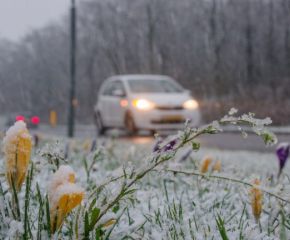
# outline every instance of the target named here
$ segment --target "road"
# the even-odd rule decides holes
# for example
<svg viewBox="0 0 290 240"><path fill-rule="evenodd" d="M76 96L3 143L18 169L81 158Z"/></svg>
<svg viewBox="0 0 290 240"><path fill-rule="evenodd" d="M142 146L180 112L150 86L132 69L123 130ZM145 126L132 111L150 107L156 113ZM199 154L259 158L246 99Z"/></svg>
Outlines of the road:
<svg viewBox="0 0 290 240"><path fill-rule="evenodd" d="M246 139L238 132L231 132L226 132L220 133L213 135L207 135L199 137L198 140L201 143L202 147L213 148L224 150L243 150L263 152L270 152L275 151L275 147L265 147L262 138L254 134L250 133ZM39 129L34 130L30 130L30 134L37 134L49 136L60 137L65 137L67 132L66 126L58 126L54 127L46 126L40 126ZM75 127L75 137L82 139L93 139L97 138L96 134L95 127L91 125L81 125ZM146 132L142 133L141 132L142 136L131 138L127 137L121 130L120 133L120 140L125 141L130 141L134 144L151 144L153 145L155 141L154 137L150 136ZM277 135L279 142L290 142L290 133L285 134L279 133L275 135ZM110 133L106 134L109 135Z"/></svg>

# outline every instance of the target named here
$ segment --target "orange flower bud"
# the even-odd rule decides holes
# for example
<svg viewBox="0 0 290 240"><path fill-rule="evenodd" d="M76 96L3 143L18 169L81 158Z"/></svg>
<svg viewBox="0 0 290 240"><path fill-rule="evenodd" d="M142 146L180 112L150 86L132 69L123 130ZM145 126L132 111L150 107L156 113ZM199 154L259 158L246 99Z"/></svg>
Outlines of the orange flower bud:
<svg viewBox="0 0 290 240"><path fill-rule="evenodd" d="M115 224L116 221L113 219L110 220L101 227L104 228L109 226L113 224Z"/></svg>
<svg viewBox="0 0 290 240"><path fill-rule="evenodd" d="M220 172L221 166L221 164L219 160L217 161L216 161L213 167L213 170L219 172Z"/></svg>
<svg viewBox="0 0 290 240"><path fill-rule="evenodd" d="M77 141L73 140L71 142L71 146L74 150L76 147L76 142Z"/></svg>
<svg viewBox="0 0 290 240"><path fill-rule="evenodd" d="M84 150L89 150L90 146L90 141L86 140L84 143L83 148L84 146Z"/></svg>
<svg viewBox="0 0 290 240"><path fill-rule="evenodd" d="M208 170L208 168L211 162L212 162L212 158L208 157L207 157L203 159L201 165L201 171L200 169L201 173L206 173Z"/></svg>
<svg viewBox="0 0 290 240"><path fill-rule="evenodd" d="M262 198L262 191L259 189L255 189L257 188L252 187L250 192L252 199L252 211L256 221L257 224L259 219L259 218L262 211L262 206L261 202ZM260 185L260 182L256 179L255 178L254 184L256 185Z"/></svg>

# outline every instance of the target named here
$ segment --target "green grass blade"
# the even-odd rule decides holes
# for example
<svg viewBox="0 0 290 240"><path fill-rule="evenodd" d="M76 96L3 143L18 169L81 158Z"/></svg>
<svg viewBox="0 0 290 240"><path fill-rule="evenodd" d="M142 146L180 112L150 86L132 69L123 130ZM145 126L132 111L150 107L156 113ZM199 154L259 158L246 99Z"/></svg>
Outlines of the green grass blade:
<svg viewBox="0 0 290 240"><path fill-rule="evenodd" d="M26 182L25 197L24 215L24 233L23 237L25 240L28 239L28 219L29 203L29 197L30 181L30 173L29 170L26 178Z"/></svg>
<svg viewBox="0 0 290 240"><path fill-rule="evenodd" d="M216 217L216 221L218 228L218 229L223 240L229 240L227 236L225 227L224 222L220 217L218 214L218 220Z"/></svg>
<svg viewBox="0 0 290 240"><path fill-rule="evenodd" d="M15 187L15 183L12 175L11 175L12 191L13 198L11 199L13 199L12 206L14 211L16 211L15 216L16 214L17 218L16 220L20 220L18 221L22 220L19 218L21 218L20 213L19 202L17 192Z"/></svg>
<svg viewBox="0 0 290 240"><path fill-rule="evenodd" d="M88 212L85 212L84 227L84 239L82 240L89 240L89 217Z"/></svg>
<svg viewBox="0 0 290 240"><path fill-rule="evenodd" d="M47 234L48 232L49 239L51 239L51 233L50 218L50 210L48 196L46 196L46 219L47 223L46 228Z"/></svg>
<svg viewBox="0 0 290 240"><path fill-rule="evenodd" d="M39 203L39 206L38 221L37 236L37 240L41 240L42 223L43 209L43 203L42 199L41 194L38 183L36 183L37 195Z"/></svg>

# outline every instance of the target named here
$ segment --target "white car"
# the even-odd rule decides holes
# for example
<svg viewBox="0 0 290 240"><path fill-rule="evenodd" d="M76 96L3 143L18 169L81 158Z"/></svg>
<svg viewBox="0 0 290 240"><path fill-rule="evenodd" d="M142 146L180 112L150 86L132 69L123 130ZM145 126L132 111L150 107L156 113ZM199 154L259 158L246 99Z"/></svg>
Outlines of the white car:
<svg viewBox="0 0 290 240"><path fill-rule="evenodd" d="M200 122L200 112L198 102L191 96L190 91L186 90L170 77L158 75L121 75L111 77L104 81L100 89L97 103L94 108L94 115L95 121L99 134L103 134L107 128L124 128L132 135L136 135L139 130L150 130L152 133L158 130L166 130L183 129L186 119L190 119L189 126L197 126Z"/></svg>

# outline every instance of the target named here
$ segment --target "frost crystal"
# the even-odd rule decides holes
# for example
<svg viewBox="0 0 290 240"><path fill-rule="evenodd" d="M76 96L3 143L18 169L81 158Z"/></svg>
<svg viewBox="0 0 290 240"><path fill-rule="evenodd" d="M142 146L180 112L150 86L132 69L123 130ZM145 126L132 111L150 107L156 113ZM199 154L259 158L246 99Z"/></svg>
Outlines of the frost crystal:
<svg viewBox="0 0 290 240"><path fill-rule="evenodd" d="M219 131L222 131L222 128L221 130L220 125L218 121L213 121L212 124L213 129L215 129Z"/></svg>
<svg viewBox="0 0 290 240"><path fill-rule="evenodd" d="M237 113L239 111L235 108L231 108L229 112L229 115L233 115Z"/></svg>
<svg viewBox="0 0 290 240"><path fill-rule="evenodd" d="M21 222L17 222L19 221L12 220L10 224L10 228L8 234L9 238L6 239L15 239L15 235L18 233L23 233L24 231L23 227L23 223Z"/></svg>
<svg viewBox="0 0 290 240"><path fill-rule="evenodd" d="M242 134L244 138L247 138L248 134L244 131L242 131Z"/></svg>

